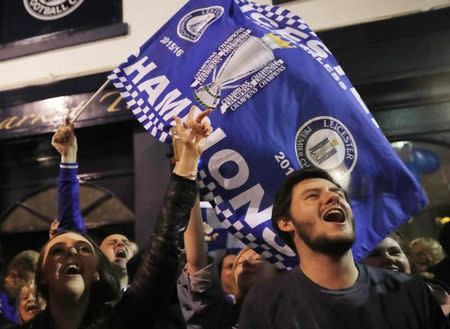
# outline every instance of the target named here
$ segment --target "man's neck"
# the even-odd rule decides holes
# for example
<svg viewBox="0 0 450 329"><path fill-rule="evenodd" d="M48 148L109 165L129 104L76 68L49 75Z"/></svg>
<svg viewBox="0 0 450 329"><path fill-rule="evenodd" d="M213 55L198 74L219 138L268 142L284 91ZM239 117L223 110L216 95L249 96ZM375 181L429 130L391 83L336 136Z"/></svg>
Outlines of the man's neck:
<svg viewBox="0 0 450 329"><path fill-rule="evenodd" d="M310 250L300 253L300 269L308 278L318 285L325 288L334 290L350 288L354 285L358 277L358 270L355 264L351 249L342 256L337 257L314 252Z"/></svg>

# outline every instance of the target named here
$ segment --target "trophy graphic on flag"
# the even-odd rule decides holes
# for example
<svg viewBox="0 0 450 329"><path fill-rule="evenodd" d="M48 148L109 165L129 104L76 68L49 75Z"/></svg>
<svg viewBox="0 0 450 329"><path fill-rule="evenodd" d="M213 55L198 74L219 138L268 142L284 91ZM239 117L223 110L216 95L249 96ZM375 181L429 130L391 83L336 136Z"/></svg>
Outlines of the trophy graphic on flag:
<svg viewBox="0 0 450 329"><path fill-rule="evenodd" d="M232 85L233 83L258 71L270 62L276 59L272 50L280 47L280 43L276 36L271 34L267 34L260 38L251 36L239 46L231 52L229 56L227 57L218 71L216 66L212 74L212 79L211 83L205 84L194 90L194 94L197 101L206 108L216 108L221 100L221 94L223 90L236 88L239 85Z"/></svg>

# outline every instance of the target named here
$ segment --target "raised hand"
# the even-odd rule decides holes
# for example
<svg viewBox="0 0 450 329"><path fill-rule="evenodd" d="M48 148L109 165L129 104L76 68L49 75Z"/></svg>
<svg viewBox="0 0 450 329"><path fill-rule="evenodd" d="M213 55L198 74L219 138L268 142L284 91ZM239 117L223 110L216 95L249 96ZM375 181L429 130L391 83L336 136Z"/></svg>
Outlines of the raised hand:
<svg viewBox="0 0 450 329"><path fill-rule="evenodd" d="M51 143L55 148L61 155L61 162L70 163L77 161L77 141L76 137L74 133L74 126L69 119L66 119L66 123L58 128L53 135Z"/></svg>
<svg viewBox="0 0 450 329"><path fill-rule="evenodd" d="M182 122L180 118L176 116L174 119L176 123L174 131L174 139L176 139L180 142L186 147L196 151L200 155L202 151L200 142L206 138L211 133L212 129L209 120L203 120L212 110L208 109L202 112L200 112L196 117L194 113L200 111L194 104L190 110L185 122Z"/></svg>
<svg viewBox="0 0 450 329"><path fill-rule="evenodd" d="M60 222L58 219L55 219L51 222L49 230L49 239L52 239L57 233L57 232Z"/></svg>
<svg viewBox="0 0 450 329"><path fill-rule="evenodd" d="M174 172L178 175L194 180L195 180L196 176L198 160L203 150L202 147L202 142L211 134L212 130L209 120L204 120L205 118L212 110L208 109L196 115L199 110L196 106L192 106L185 122L182 122L179 117L174 117L176 124L172 132L172 137L175 143L180 143L177 148L179 151L174 153L179 153L179 160L175 167Z"/></svg>
<svg viewBox="0 0 450 329"><path fill-rule="evenodd" d="M207 242L215 241L218 237L219 235L218 233L213 231L213 229L208 223L204 222L202 222L203 229L204 233L204 241Z"/></svg>

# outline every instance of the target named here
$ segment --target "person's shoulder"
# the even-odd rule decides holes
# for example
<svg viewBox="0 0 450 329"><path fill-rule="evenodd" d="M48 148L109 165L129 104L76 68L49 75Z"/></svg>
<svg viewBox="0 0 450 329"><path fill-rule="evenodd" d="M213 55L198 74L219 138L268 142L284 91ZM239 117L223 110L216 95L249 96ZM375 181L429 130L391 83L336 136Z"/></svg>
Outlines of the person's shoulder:
<svg viewBox="0 0 450 329"><path fill-rule="evenodd" d="M296 280L295 275L295 269L288 271L282 272L272 278L259 283L252 288L246 296L243 302L240 314L240 318L239 327L242 323L244 328L258 328L262 326L262 324L270 320L266 317L271 314L275 314L281 305L289 304L289 296L291 296L292 286L292 280Z"/></svg>
<svg viewBox="0 0 450 329"><path fill-rule="evenodd" d="M367 276L370 283L374 286L383 286L389 289L396 289L400 287L415 287L412 289L416 289L418 285L419 286L425 287L423 280L413 275L406 273L391 270L364 265L361 265L361 268L365 268L367 272Z"/></svg>
<svg viewBox="0 0 450 329"><path fill-rule="evenodd" d="M429 271L432 273L443 271L443 272L448 273L450 269L450 259L447 257L446 257L441 260L441 261L434 265L429 268Z"/></svg>
<svg viewBox="0 0 450 329"><path fill-rule="evenodd" d="M253 287L246 298L246 299L250 296L257 299L262 298L262 295L266 299L280 295L284 294L286 291L291 289L296 276L298 269L291 269L293 270L284 271L279 273L275 276L269 279L259 283Z"/></svg>
<svg viewBox="0 0 450 329"><path fill-rule="evenodd" d="M378 279L387 278L395 278L401 281L407 281L415 278L410 274L393 270L366 265L359 264L360 269L361 268L365 268L370 278L380 278Z"/></svg>

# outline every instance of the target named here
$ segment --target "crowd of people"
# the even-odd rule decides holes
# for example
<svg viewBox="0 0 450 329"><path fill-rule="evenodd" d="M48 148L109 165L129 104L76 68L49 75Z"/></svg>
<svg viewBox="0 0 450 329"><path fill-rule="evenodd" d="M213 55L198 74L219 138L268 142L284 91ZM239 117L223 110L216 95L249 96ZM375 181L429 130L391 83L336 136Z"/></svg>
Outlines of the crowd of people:
<svg viewBox="0 0 450 329"><path fill-rule="evenodd" d="M351 248L355 239L353 213L346 193L328 173L319 169L307 169L292 172L282 184L274 201L272 216L272 224L279 237L296 252L300 265L288 271L281 271L248 246L236 253L226 253L218 264L209 256L196 182L198 161L204 144L212 130L207 117L211 110L200 111L193 106L184 123L176 116L172 137L177 156L155 229L148 233L148 245L139 247L126 236L117 231L98 243L90 237L79 208L79 183L77 177L77 155L78 147L73 124L67 122L56 130L51 142L61 156L58 184L58 218L49 229L49 240L40 251L25 250L16 255L2 270L4 274L0 298L0 328L59 329L96 328L191 328L232 329L295 328L304 329L401 328L434 329L449 328L450 290L450 224L443 226L438 241L430 238L421 238L408 242L399 232L392 232L361 262L355 262Z"/></svg>

